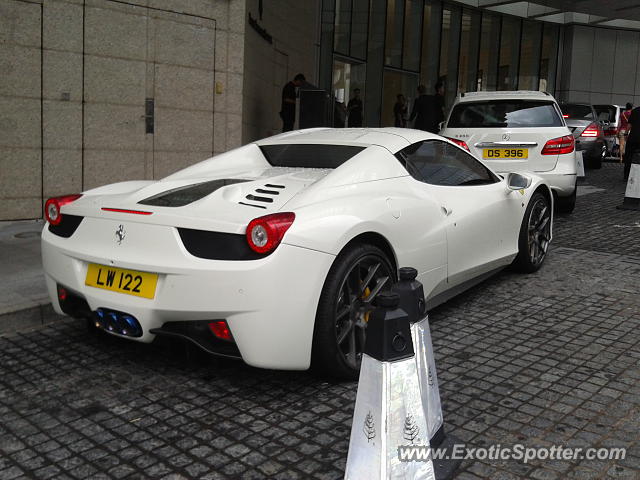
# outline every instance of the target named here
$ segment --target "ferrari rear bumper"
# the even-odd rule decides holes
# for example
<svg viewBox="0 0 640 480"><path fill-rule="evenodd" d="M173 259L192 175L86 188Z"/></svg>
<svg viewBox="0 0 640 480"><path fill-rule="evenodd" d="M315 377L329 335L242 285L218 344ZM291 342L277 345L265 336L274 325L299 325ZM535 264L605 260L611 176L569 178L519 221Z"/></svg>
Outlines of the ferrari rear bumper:
<svg viewBox="0 0 640 480"><path fill-rule="evenodd" d="M176 252L171 252L169 262L163 262L163 258L138 252L138 261L132 261L130 252L122 256L122 261L115 255L95 255L88 247L50 233L45 226L42 236L42 255L47 287L55 310L64 315L58 300L57 286L62 285L72 293L84 299L92 312L103 309L127 313L137 319L143 332L138 338L125 337L132 340L150 342L155 338L152 329L162 329L168 323L226 320L241 358L247 363L256 367L282 369L307 369L309 365L316 310L325 278L335 257L325 253L281 243L274 253L262 259L247 261L229 261L207 260L194 257L185 251L179 251L183 258L178 269L176 265ZM118 267L159 274L154 297L149 299L93 287L85 284L89 263Z"/></svg>

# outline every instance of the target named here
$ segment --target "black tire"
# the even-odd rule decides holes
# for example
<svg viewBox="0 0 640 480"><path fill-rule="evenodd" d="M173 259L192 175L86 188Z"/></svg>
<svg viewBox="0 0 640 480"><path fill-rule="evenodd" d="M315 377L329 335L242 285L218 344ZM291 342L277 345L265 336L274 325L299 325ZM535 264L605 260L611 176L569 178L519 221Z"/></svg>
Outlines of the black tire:
<svg viewBox="0 0 640 480"><path fill-rule="evenodd" d="M619 158L620 154L619 145L615 144L610 153L610 157Z"/></svg>
<svg viewBox="0 0 640 480"><path fill-rule="evenodd" d="M391 262L379 248L368 244L357 244L348 247L340 253L334 262L326 278L319 301L315 322L311 362L311 368L314 373L322 376L350 380L358 379L362 351L364 347L366 325L373 298L381 291L389 289L395 280L396 274Z"/></svg>
<svg viewBox="0 0 640 480"><path fill-rule="evenodd" d="M551 225L552 219L550 204L546 196L539 192L533 194L525 213L520 230L518 244L519 252L512 265L516 270L526 273L532 273L538 270L542 265L546 256L550 240Z"/></svg>
<svg viewBox="0 0 640 480"><path fill-rule="evenodd" d="M561 197L557 196L555 200L556 200L555 204L557 212L562 213L569 214L573 212L575 208L577 195L577 183L573 192L570 196L565 197Z"/></svg>

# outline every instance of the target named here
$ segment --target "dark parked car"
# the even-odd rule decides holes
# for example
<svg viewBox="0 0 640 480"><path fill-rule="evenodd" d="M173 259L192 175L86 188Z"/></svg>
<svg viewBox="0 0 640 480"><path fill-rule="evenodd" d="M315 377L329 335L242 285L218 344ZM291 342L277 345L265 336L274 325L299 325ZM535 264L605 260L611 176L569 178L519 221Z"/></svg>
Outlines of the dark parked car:
<svg viewBox="0 0 640 480"><path fill-rule="evenodd" d="M607 149L607 157L619 157L619 146L617 137L619 131L621 115L624 110L624 106L614 105L594 105L598 118L602 122L605 138L605 142Z"/></svg>
<svg viewBox="0 0 640 480"><path fill-rule="evenodd" d="M598 119L596 111L592 105L584 104L565 103L560 105L561 110L565 119L567 125L575 138L576 151L582 151L585 165L597 169L601 168L602 160L607 154L607 149L602 124Z"/></svg>

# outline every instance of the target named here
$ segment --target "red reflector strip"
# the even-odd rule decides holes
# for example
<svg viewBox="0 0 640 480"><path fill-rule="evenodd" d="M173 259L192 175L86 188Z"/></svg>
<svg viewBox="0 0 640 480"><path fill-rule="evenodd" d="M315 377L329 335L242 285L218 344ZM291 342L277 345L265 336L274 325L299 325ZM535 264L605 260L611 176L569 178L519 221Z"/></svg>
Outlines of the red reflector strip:
<svg viewBox="0 0 640 480"><path fill-rule="evenodd" d="M209 327L212 333L217 337L223 340L233 341L232 335L226 321L217 321L209 323Z"/></svg>
<svg viewBox="0 0 640 480"><path fill-rule="evenodd" d="M58 296L59 300L64 301L67 299L67 290L60 286L57 287Z"/></svg>
<svg viewBox="0 0 640 480"><path fill-rule="evenodd" d="M134 210L126 209L112 208L102 207L101 209L104 211L132 214L143 215L151 215L153 212Z"/></svg>

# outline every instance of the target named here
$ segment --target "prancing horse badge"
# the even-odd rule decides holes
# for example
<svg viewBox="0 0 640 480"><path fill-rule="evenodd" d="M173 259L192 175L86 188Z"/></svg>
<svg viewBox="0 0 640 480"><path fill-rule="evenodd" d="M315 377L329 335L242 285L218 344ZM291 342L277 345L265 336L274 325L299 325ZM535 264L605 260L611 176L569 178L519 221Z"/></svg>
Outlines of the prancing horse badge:
<svg viewBox="0 0 640 480"><path fill-rule="evenodd" d="M121 224L120 224L115 233L117 243L120 245L124 239L126 235L126 233L123 225Z"/></svg>

